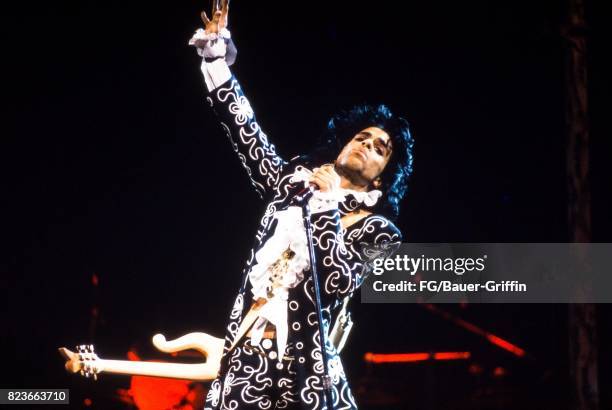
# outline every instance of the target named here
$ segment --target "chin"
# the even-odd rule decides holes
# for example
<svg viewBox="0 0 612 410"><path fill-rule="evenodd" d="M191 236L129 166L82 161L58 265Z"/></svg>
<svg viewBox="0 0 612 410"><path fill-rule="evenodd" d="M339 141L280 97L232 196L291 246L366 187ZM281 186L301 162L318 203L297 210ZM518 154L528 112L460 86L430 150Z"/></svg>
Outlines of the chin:
<svg viewBox="0 0 612 410"><path fill-rule="evenodd" d="M363 170L364 166L364 162L362 158L358 156L351 155L342 163L342 167L346 170L349 170L353 172L360 172Z"/></svg>

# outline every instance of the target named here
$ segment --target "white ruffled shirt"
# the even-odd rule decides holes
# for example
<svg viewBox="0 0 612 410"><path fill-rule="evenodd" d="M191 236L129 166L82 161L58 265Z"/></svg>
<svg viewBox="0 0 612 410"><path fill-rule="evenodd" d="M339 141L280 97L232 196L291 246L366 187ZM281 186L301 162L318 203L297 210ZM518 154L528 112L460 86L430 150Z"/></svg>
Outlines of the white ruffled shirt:
<svg viewBox="0 0 612 410"><path fill-rule="evenodd" d="M249 272L249 280L252 286L253 295L256 300L261 298L267 301L258 312L258 317L251 330L251 343L257 345L261 342L266 327L269 322L275 326L279 362L283 359L288 337L288 297L289 289L296 287L304 278L304 272L310 268L310 262L308 244L302 216L302 208L298 206L291 206L283 210L276 211L273 217L277 222L275 232L255 254L256 263ZM372 207L383 194L378 189L367 192L361 192L344 189L339 189L334 191L327 192L315 191L308 203L312 213L320 213L337 207L339 202L343 202L348 194L352 194L359 202ZM294 254L287 262L287 268L278 278L272 278L272 267L289 248ZM304 167L299 166L289 182L303 182L306 187L313 172ZM270 285L274 284L271 290Z"/></svg>

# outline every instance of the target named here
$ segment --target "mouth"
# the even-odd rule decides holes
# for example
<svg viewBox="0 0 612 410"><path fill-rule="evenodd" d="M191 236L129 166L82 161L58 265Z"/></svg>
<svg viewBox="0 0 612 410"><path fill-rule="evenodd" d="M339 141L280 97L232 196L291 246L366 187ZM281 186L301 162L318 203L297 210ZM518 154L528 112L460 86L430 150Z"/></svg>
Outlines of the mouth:
<svg viewBox="0 0 612 410"><path fill-rule="evenodd" d="M363 160L367 160L367 156L363 151L356 149L355 148L352 152L352 153L357 155L361 157Z"/></svg>

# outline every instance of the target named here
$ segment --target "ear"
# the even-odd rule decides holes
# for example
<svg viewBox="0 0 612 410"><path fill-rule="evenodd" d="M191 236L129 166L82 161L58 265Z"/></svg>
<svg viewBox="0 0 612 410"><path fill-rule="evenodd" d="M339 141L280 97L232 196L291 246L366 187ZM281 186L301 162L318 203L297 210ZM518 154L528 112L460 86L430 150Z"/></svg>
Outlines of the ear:
<svg viewBox="0 0 612 410"><path fill-rule="evenodd" d="M380 177L377 177L373 180L372 184L375 189L377 189L381 187L382 183L382 181Z"/></svg>

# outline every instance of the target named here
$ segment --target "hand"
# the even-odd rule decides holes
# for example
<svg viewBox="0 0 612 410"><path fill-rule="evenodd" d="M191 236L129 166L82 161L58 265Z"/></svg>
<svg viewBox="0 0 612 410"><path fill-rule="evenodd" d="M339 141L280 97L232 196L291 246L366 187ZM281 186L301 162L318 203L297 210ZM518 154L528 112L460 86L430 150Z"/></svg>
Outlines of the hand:
<svg viewBox="0 0 612 410"><path fill-rule="evenodd" d="M227 28L228 22L229 0L221 0L221 10L213 10L213 19L209 20L208 16L207 16L205 11L202 11L201 18L205 25L205 32L209 34L212 33L220 34L223 30Z"/></svg>
<svg viewBox="0 0 612 410"><path fill-rule="evenodd" d="M188 44L196 47L199 55L207 59L225 58L227 64L231 66L235 61L237 54L237 50L231 38L231 34L227 28L228 22L229 0L221 0L221 10L213 10L213 17L211 21L204 10L201 12L201 18L205 25L205 29L198 29L191 39Z"/></svg>
<svg viewBox="0 0 612 410"><path fill-rule="evenodd" d="M329 192L337 190L340 188L341 178L336 172L332 164L325 164L319 168L315 168L313 173L309 180L309 182L316 184L321 192Z"/></svg>

